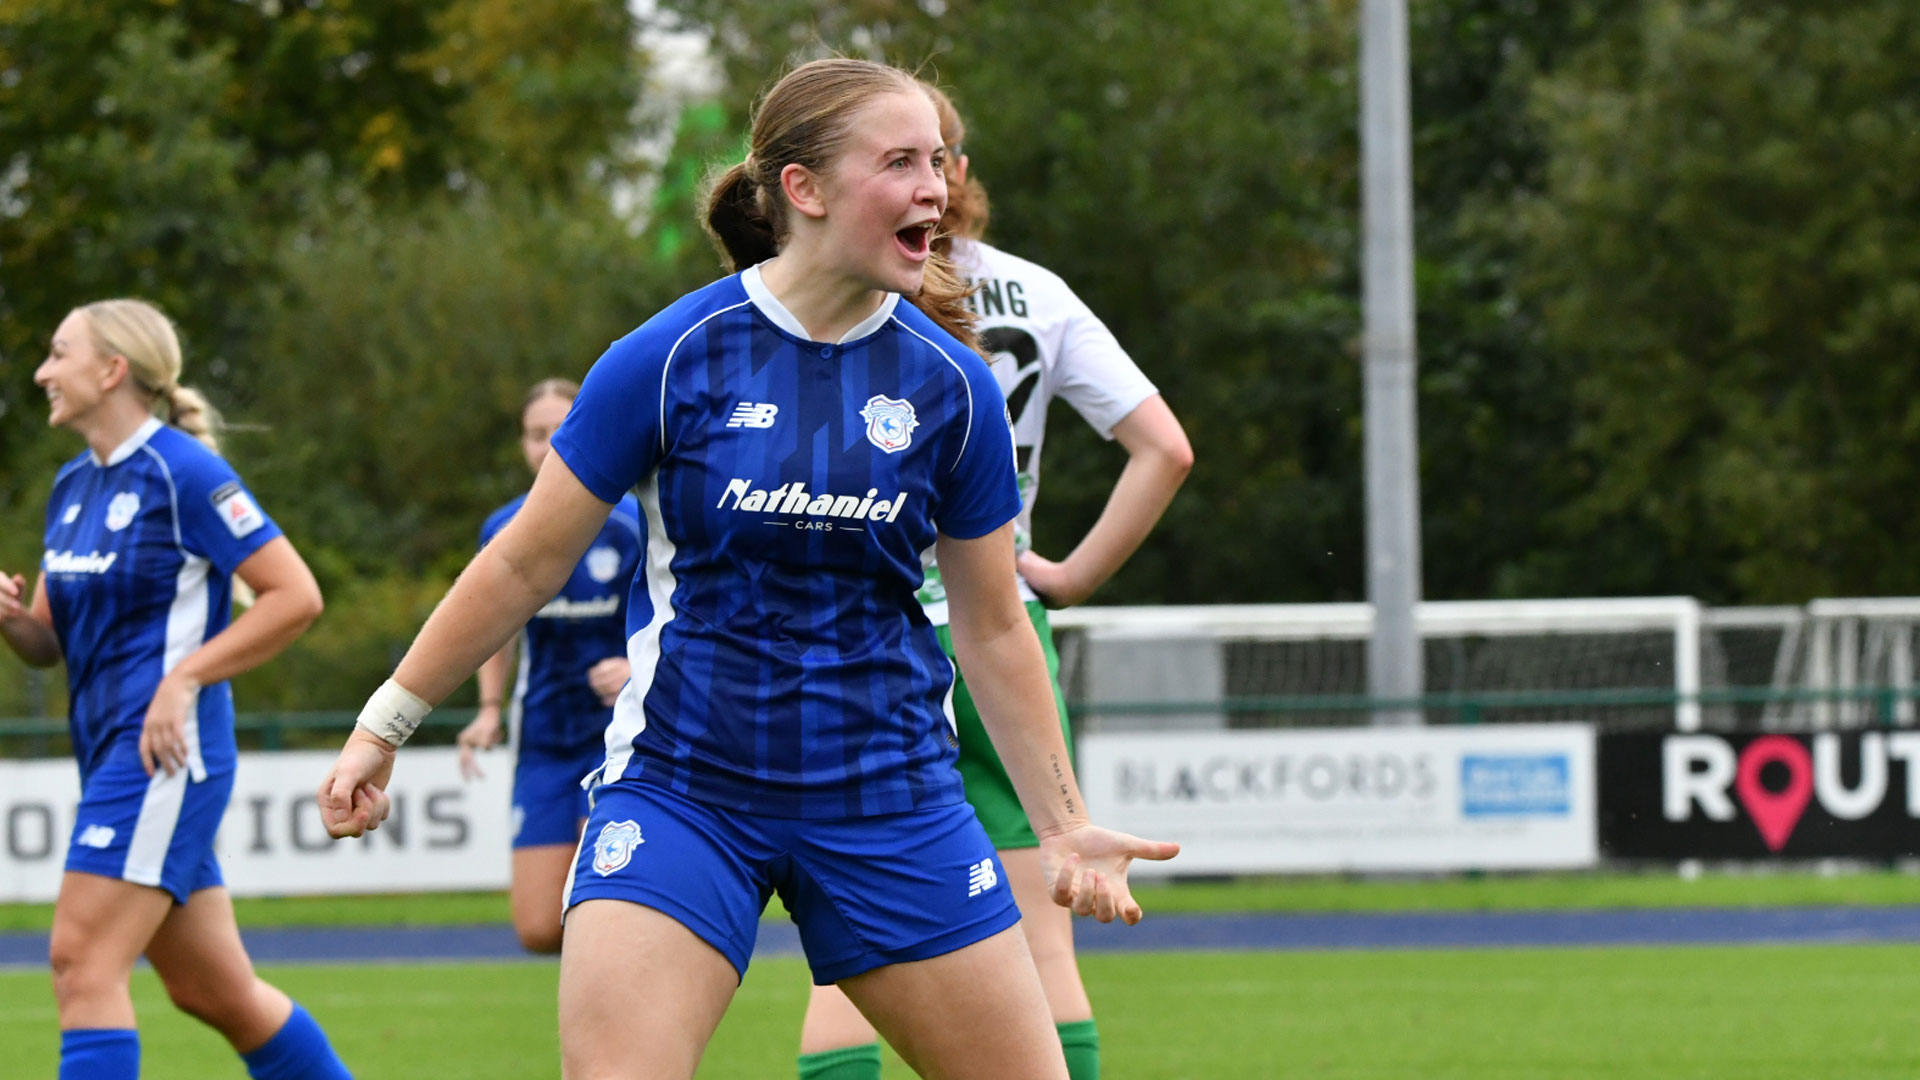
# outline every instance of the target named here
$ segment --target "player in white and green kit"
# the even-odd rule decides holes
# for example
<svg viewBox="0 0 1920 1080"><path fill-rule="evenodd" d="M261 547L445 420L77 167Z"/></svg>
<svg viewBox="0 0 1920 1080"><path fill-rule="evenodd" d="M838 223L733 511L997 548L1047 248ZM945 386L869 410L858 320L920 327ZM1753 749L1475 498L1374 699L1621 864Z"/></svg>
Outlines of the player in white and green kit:
<svg viewBox="0 0 1920 1080"><path fill-rule="evenodd" d="M1185 433L1163 399L1106 327L1055 273L980 241L987 219L986 192L967 172L963 124L947 97L931 88L947 145L948 207L940 228L952 237L951 259L976 290L970 303L979 320L978 333L1012 415L1022 507L1015 525L1022 596L1045 651L1065 732L1067 720L1046 610L1081 603L1116 571L1149 534L1191 468L1192 454ZM955 684L953 707L965 793L995 846L1022 913L1022 924L1060 1033L1072 1080L1094 1080L1099 1074L1098 1035L1074 954L1071 913L1048 900L1035 834L979 718L962 672ZM1071 554L1056 563L1031 548L1032 513L1038 494L1047 409L1057 395L1104 437L1119 440L1130 456L1100 518ZM835 986L815 986L803 1030L799 1074L802 1080L879 1080L880 1058L874 1030ZM945 593L930 551L920 601L948 651Z"/></svg>

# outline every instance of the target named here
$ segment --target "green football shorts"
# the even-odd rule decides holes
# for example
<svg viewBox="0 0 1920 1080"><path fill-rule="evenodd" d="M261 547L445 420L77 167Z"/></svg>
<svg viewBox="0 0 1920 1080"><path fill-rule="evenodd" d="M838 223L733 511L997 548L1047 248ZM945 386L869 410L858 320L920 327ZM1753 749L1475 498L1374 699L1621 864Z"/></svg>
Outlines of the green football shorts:
<svg viewBox="0 0 1920 1080"><path fill-rule="evenodd" d="M997 850L1038 847L1037 838L1005 770L987 734L964 679L956 674L953 705L958 731L959 752L958 765L963 778L967 799ZM1059 664L1045 607L1037 601L1025 604L1043 650L1062 732L1070 756L1072 743L1064 697L1059 681ZM950 630L944 625L937 628L942 647L952 656Z"/></svg>

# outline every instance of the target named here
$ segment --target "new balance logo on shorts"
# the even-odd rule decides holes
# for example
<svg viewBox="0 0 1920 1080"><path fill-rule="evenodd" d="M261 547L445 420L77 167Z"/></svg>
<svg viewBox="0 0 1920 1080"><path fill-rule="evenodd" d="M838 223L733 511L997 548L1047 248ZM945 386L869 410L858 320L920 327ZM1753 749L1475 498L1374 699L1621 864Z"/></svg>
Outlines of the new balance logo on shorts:
<svg viewBox="0 0 1920 1080"><path fill-rule="evenodd" d="M778 409L777 405L768 403L739 402L725 425L729 428L746 428L763 429L771 427L775 420Z"/></svg>
<svg viewBox="0 0 1920 1080"><path fill-rule="evenodd" d="M975 897L995 887L999 880L991 858L969 866L969 897Z"/></svg>
<svg viewBox="0 0 1920 1080"><path fill-rule="evenodd" d="M75 842L81 846L99 849L105 849L110 847L117 832L114 828L97 824L86 826Z"/></svg>

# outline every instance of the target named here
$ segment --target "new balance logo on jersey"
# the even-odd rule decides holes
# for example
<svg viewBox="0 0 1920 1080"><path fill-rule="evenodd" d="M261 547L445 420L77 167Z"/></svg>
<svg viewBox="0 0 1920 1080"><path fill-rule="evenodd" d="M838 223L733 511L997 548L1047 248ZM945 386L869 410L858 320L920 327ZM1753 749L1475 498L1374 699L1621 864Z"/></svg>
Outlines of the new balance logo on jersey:
<svg viewBox="0 0 1920 1080"><path fill-rule="evenodd" d="M975 897L995 887L999 880L991 857L969 867L969 897Z"/></svg>
<svg viewBox="0 0 1920 1080"><path fill-rule="evenodd" d="M111 827L96 824L86 826L75 842L81 846L99 849L110 848L117 831Z"/></svg>
<svg viewBox="0 0 1920 1080"><path fill-rule="evenodd" d="M43 568L46 573L75 574L104 574L115 564L118 552L111 552L104 555L96 551L81 556L70 551L58 552L49 549L44 552Z"/></svg>
<svg viewBox="0 0 1920 1080"><path fill-rule="evenodd" d="M579 619L612 616L618 612L620 598L616 593L586 600L575 600L559 596L536 612L535 618Z"/></svg>
<svg viewBox="0 0 1920 1080"><path fill-rule="evenodd" d="M863 496L810 493L803 482L782 485L771 490L755 489L750 481L740 478L732 478L715 508L749 512L891 523L898 518L907 493L901 492L891 499L877 499L878 488L869 488ZM808 527L811 523L802 521L795 527Z"/></svg>
<svg viewBox="0 0 1920 1080"><path fill-rule="evenodd" d="M774 423L778 409L777 405L768 403L739 402L725 425L729 428L746 428L761 429L770 428Z"/></svg>

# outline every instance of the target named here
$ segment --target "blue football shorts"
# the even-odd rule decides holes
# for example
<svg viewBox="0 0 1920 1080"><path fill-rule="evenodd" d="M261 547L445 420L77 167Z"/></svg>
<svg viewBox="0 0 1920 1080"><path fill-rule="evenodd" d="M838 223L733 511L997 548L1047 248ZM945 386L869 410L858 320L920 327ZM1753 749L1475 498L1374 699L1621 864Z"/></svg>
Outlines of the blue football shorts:
<svg viewBox="0 0 1920 1080"><path fill-rule="evenodd" d="M177 903L185 903L190 893L224 884L213 845L233 788L234 775L230 767L194 781L186 768L169 775L162 769L149 778L140 762L137 732L117 740L103 763L85 780L65 865L67 871L89 873L165 889Z"/></svg>
<svg viewBox="0 0 1920 1080"><path fill-rule="evenodd" d="M605 758L604 741L597 737L590 743L571 751L522 747L517 754L512 795L512 848L552 845L574 846L579 840L580 823L589 813L588 795L581 787L582 778L602 765Z"/></svg>
<svg viewBox="0 0 1920 1080"><path fill-rule="evenodd" d="M965 947L1016 925L1020 915L991 842L967 803L872 817L827 820L783 818L724 810L641 780L624 780L599 786L567 886L565 907L596 899L620 899L653 908L674 918L724 955L742 977L753 949L759 918L771 894L778 893L797 927L816 984L825 985L886 965L931 958Z"/></svg>

